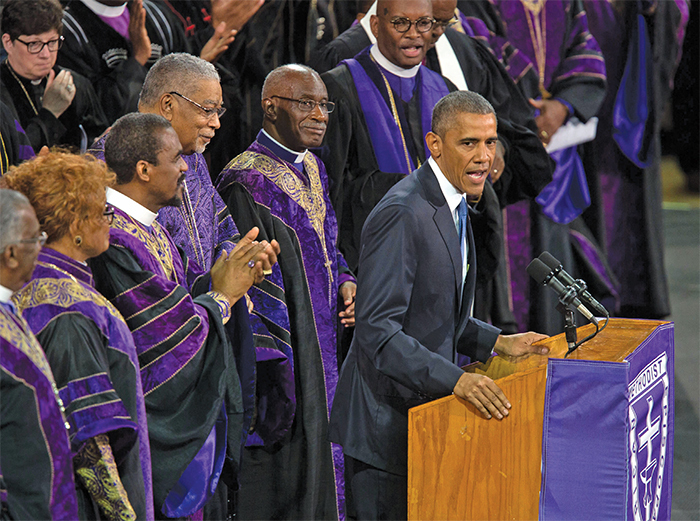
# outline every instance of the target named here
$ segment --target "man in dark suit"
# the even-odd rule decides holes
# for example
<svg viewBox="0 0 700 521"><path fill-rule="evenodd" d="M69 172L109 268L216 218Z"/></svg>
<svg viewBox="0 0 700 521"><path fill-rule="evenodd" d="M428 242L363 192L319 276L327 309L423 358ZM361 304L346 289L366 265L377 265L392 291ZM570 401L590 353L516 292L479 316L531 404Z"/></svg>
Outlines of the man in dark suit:
<svg viewBox="0 0 700 521"><path fill-rule="evenodd" d="M497 328L470 317L476 278L476 254L466 201L480 196L493 160L498 136L494 109L479 93L459 91L447 95L436 104L432 117L432 131L425 137L432 158L390 190L369 215L362 233L355 336L341 373L331 415L331 440L343 445L348 473L346 482L358 519L406 519L407 496L407 416L409 408L452 393L472 403L487 418L508 416L509 401L495 383L486 376L466 373L455 363L458 352L483 362L494 352L511 357L532 353L547 354L548 348L532 345L546 336L534 333L502 336Z"/></svg>

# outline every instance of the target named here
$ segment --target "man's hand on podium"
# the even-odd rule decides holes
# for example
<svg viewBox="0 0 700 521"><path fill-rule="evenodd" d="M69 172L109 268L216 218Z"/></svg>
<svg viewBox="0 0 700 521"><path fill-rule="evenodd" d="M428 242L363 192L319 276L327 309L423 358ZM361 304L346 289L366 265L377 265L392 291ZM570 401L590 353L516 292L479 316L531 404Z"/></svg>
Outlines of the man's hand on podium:
<svg viewBox="0 0 700 521"><path fill-rule="evenodd" d="M485 418L490 419L494 416L499 420L508 416L511 405L502 391L493 380L486 376L473 373L464 373L458 381L453 390L455 395L473 404L482 414ZM534 343L549 337L538 333L528 332L511 335L499 335L494 347L494 351L510 360L533 354L545 355L549 353L549 348Z"/></svg>
<svg viewBox="0 0 700 521"><path fill-rule="evenodd" d="M489 419L493 416L500 420L509 414L508 410L512 406L499 387L495 384L493 380L486 376L465 372L459 379L453 390L454 394L460 398L468 401L476 407L482 414L485 418Z"/></svg>
<svg viewBox="0 0 700 521"><path fill-rule="evenodd" d="M506 357L510 361L517 358L533 354L545 355L549 353L549 348L542 345L535 345L535 343L547 338L549 336L533 332L529 332L510 335L499 335L494 346L494 351L500 356Z"/></svg>

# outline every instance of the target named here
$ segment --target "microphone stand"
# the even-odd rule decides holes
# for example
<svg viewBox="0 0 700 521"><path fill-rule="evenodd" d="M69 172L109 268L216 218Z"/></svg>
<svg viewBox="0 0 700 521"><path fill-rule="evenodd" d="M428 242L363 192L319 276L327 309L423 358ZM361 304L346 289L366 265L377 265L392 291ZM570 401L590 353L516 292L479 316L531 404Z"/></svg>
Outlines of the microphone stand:
<svg viewBox="0 0 700 521"><path fill-rule="evenodd" d="M560 300L556 307L557 311L563 314L565 318L565 336L568 346L568 350L566 356L576 349L577 345L577 333L574 315L574 311L571 306L566 304L560 298Z"/></svg>

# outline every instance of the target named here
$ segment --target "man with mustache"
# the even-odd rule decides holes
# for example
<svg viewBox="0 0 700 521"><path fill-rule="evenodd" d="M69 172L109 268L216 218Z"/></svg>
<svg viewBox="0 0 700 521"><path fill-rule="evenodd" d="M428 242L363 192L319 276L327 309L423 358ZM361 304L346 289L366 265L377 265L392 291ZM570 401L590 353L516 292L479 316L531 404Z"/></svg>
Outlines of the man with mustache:
<svg viewBox="0 0 700 521"><path fill-rule="evenodd" d="M174 53L161 58L151 67L145 80L139 101L139 112L157 114L166 118L177 133L182 149L182 156L187 166L182 205L164 207L158 214L158 222L166 228L177 245L183 249L190 260L195 261L204 271L208 270L223 251L231 252L238 237L238 232L225 205L213 186L206 162L202 154L220 126L220 118L224 113L219 75L214 66L202 59L186 53ZM105 136L88 151L103 160Z"/></svg>
<svg viewBox="0 0 700 521"><path fill-rule="evenodd" d="M255 309L251 319L255 336L258 363L257 422L244 453L238 515L243 519L336 519L343 510L343 450L328 441L328 412L334 396L338 373L336 343L339 320L346 327L354 325L355 281L337 247L337 224L328 193L328 182L323 163L307 149L321 145L334 104L329 102L325 86L317 73L306 66L292 64L277 68L267 76L262 90L263 128L247 151L235 158L220 175L217 186L242 232L258 226L261 239L280 241L281 251L277 264L265 281L250 290Z"/></svg>
<svg viewBox="0 0 700 521"><path fill-rule="evenodd" d="M196 516L217 490L225 501L226 485L233 486L249 421L237 366L239 352L253 349L247 306L243 297L254 281L260 281L276 260L277 243L255 242L258 229L252 229L229 254L223 252L207 273L202 273L175 244L169 234L155 219L159 210L167 206L180 204L185 196L183 184L187 168L178 136L168 121L160 115L133 113L118 119L105 140L105 161L118 177L115 189L108 188L107 202L115 208L109 250L89 261L97 288L123 315L132 333L139 360L150 436L153 476L154 504L156 511L168 517ZM225 518L227 513L218 508L210 518Z"/></svg>

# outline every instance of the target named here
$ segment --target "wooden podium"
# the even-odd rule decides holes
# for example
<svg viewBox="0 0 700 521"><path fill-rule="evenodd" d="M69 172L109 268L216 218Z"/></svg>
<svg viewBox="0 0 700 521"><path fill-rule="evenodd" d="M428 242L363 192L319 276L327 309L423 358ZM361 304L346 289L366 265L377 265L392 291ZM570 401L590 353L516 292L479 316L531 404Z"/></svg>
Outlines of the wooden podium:
<svg viewBox="0 0 700 521"><path fill-rule="evenodd" d="M408 459L408 519L413 520L467 519L471 520L598 519L670 519L673 440L673 324L669 322L611 319L607 328L564 360L567 345L563 334L543 341L551 349L548 356L532 355L515 363L497 355L484 364L471 364L466 370L488 375L499 385L513 406L505 420L487 420L469 403L452 395L409 410ZM579 340L595 330L590 324L578 329Z"/></svg>

